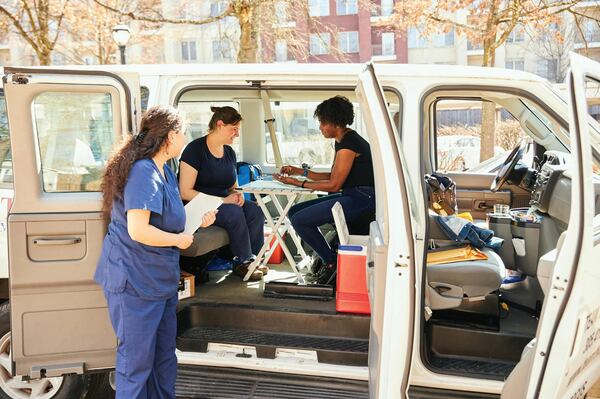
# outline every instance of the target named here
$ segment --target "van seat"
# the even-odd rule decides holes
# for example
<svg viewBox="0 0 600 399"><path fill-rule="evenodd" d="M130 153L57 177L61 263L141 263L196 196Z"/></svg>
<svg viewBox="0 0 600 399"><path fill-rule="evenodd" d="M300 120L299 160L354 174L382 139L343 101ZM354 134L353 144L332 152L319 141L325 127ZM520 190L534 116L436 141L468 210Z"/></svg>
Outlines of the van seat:
<svg viewBox="0 0 600 399"><path fill-rule="evenodd" d="M185 250L180 250L180 255L188 257L197 257L208 253L229 244L229 237L225 229L214 225L212 225L206 228L199 228L194 234L193 244Z"/></svg>
<svg viewBox="0 0 600 399"><path fill-rule="evenodd" d="M485 260L475 260L426 266L429 289L430 308L434 310L439 309L447 309L459 307L464 299L483 299L488 295L498 290L505 276L505 268L500 256L491 249L486 248L482 250L489 258Z"/></svg>

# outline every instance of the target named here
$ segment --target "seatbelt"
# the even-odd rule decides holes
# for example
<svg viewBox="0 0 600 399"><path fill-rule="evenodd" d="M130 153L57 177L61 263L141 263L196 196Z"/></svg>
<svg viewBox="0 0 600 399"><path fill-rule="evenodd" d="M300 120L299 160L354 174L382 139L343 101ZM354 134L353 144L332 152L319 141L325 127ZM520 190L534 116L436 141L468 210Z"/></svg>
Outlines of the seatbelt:
<svg viewBox="0 0 600 399"><path fill-rule="evenodd" d="M265 118L264 122L267 126L270 136L275 160L275 164L278 172L283 165L279 146L276 134L275 127L275 119L272 113L271 106L268 94L266 90L260 90L264 113Z"/></svg>

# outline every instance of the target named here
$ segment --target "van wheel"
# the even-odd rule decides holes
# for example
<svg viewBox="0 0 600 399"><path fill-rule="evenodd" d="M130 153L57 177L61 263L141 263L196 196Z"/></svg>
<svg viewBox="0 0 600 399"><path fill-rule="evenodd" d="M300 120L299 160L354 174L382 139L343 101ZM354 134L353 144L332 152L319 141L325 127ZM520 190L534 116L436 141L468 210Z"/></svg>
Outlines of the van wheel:
<svg viewBox="0 0 600 399"><path fill-rule="evenodd" d="M5 399L69 399L82 398L84 393L84 380L85 376L77 375L72 375L63 377L45 378L37 380L27 381L23 381L20 376L11 376L11 370L12 369L10 352L11 348L10 319L10 306L8 301L0 305L0 398Z"/></svg>

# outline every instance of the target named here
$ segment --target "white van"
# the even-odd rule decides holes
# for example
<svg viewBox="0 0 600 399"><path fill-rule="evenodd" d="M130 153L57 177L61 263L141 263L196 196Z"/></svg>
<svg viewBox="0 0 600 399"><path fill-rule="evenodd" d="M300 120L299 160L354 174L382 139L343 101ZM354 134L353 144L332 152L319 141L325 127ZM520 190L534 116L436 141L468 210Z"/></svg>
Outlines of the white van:
<svg viewBox="0 0 600 399"><path fill-rule="evenodd" d="M555 92L547 81L527 73L465 66L316 64L106 66L89 68L33 68L5 67L3 79L13 160L14 200L8 216L10 304L0 306L0 397L58 398L109 396L108 373L114 366L116 342L102 291L92 280L107 224L101 214L100 178L112 147L125 135L135 133L145 105L170 104L184 112L191 126L205 127L207 110L211 104L232 104L244 117L241 137L235 148L239 159L260 164L267 173L276 171L267 156L265 93L272 107L290 102L311 112L320 101L340 93L355 103L357 131L370 141L374 165L377 203L376 220L370 224L367 269L371 316L337 313L334 301L270 298L262 296L263 283L228 283L229 277L198 286L194 297L180 301L178 312L178 395L182 397L326 398L582 398L600 376L600 266L600 183L600 126L587 114L586 89L600 83L600 65L572 54L568 101ZM510 134L497 130L496 136L511 138L514 148L496 174L438 170L438 116L444 102L470 101L469 110L490 102L512 119ZM488 224L505 242L498 254L486 248L487 260L427 265L428 251L447 240L428 211L424 174L443 171L456 182L458 208L483 222L495 204L509 204L513 218L488 217ZM199 256L227 243L221 232L209 228L198 236L188 258ZM507 269L525 278L508 284ZM290 134L292 146L301 135ZM279 147L286 147L284 134Z"/></svg>

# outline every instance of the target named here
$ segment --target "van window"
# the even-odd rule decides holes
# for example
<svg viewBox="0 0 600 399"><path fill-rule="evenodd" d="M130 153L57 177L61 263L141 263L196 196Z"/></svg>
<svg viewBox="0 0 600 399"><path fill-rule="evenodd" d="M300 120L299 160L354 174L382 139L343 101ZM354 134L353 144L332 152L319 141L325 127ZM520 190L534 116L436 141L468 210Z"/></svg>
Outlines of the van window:
<svg viewBox="0 0 600 399"><path fill-rule="evenodd" d="M180 101L177 105L177 107L186 122L186 137L188 143L200 137L202 137L208 134L208 126L213 113L210 109L213 105L219 107L228 106L235 108L239 112L240 107L238 102L232 101L217 102L199 101ZM241 150L240 141L238 137L231 146L235 150L237 159L240 160L242 155ZM240 135L243 130L244 124L242 120Z"/></svg>
<svg viewBox="0 0 600 399"><path fill-rule="evenodd" d="M11 156L10 138L9 136L8 123L4 93L1 89L0 92L0 189L12 189L13 185L12 163Z"/></svg>
<svg viewBox="0 0 600 399"><path fill-rule="evenodd" d="M276 123L276 132L283 162L287 164L299 165L305 163L314 166L332 166L334 155L334 142L323 137L320 131L318 120L312 116L319 102L275 101L270 104ZM355 115L354 122L350 127L368 141L368 136L362 121L361 111L358 103L353 103ZM266 162L273 165L275 161L269 131L265 123Z"/></svg>
<svg viewBox="0 0 600 399"><path fill-rule="evenodd" d="M482 148L483 102L476 100L445 99L436 102L435 111L436 170L451 172L459 171L489 172L495 169L495 163L503 161L510 151L526 136L519 123L509 112L496 104L495 109L493 129L494 135L494 144L488 148Z"/></svg>
<svg viewBox="0 0 600 399"><path fill-rule="evenodd" d="M104 167L112 152L115 142L111 95L107 93L47 92L36 97L33 103L33 118L39 146L44 192L99 191Z"/></svg>

